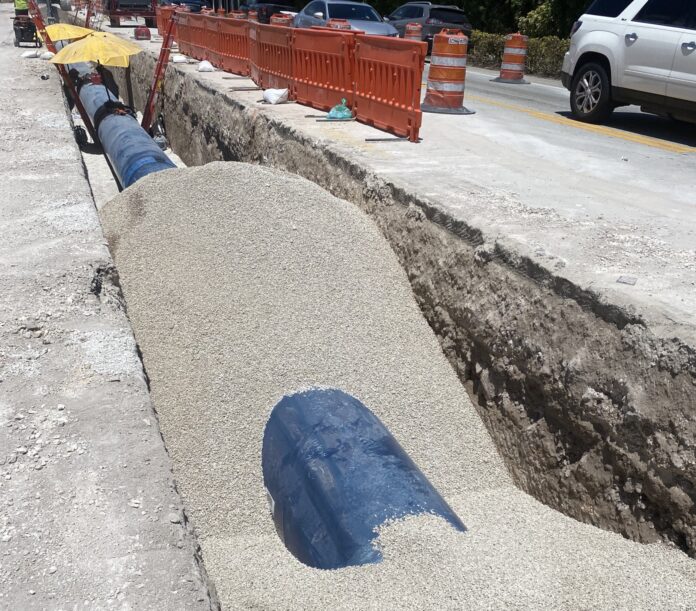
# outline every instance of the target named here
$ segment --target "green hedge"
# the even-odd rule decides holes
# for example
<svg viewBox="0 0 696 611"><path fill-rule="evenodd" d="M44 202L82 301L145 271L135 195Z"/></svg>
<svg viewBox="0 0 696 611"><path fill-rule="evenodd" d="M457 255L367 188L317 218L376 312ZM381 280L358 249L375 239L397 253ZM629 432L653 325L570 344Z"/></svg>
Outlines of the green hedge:
<svg viewBox="0 0 696 611"><path fill-rule="evenodd" d="M552 36L540 38L529 38L527 64L527 73L545 76L560 76L564 54L569 50L569 40ZM469 59L472 65L488 68L499 68L505 44L505 36L500 34L492 34L474 30L471 35Z"/></svg>

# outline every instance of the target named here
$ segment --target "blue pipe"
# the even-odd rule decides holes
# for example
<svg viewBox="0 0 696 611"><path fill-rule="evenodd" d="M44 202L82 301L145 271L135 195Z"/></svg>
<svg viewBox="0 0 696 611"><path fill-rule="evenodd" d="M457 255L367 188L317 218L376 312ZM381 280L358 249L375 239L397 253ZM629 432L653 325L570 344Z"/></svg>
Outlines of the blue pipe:
<svg viewBox="0 0 696 611"><path fill-rule="evenodd" d="M102 146L123 188L127 187L149 174L176 167L139 124L132 115L108 114L102 118L98 125L97 133ZM79 95L86 110L93 122L98 111L109 101L116 101L114 94L108 95L105 85L88 83L82 86Z"/></svg>
<svg viewBox="0 0 696 611"><path fill-rule="evenodd" d="M176 167L163 151L156 144L133 116L126 114L107 114L97 123L97 134L103 149L123 189L149 174ZM108 92L106 85L87 82L80 88L79 96L94 125L98 113L108 101L115 102L119 99L113 92ZM94 71L90 63L78 63L65 66L70 70L76 70L80 77L85 78ZM57 44L58 49L63 44Z"/></svg>
<svg viewBox="0 0 696 611"><path fill-rule="evenodd" d="M465 526L378 418L357 399L339 390L315 389L283 398L273 409L264 433L262 456L263 477L276 528L287 549L304 564L321 569L333 569L378 562L383 558L375 546L376 529L387 521L424 513L440 516L458 531L465 532Z"/></svg>

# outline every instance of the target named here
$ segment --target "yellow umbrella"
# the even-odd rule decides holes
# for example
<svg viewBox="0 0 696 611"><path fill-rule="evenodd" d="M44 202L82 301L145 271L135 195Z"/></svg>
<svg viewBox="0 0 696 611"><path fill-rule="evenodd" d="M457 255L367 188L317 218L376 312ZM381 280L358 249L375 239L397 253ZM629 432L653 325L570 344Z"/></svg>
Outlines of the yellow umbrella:
<svg viewBox="0 0 696 611"><path fill-rule="evenodd" d="M83 38L69 44L59 51L50 61L59 64L68 64L84 62L94 62L105 66L128 67L129 63L129 56L142 52L141 47L107 32L93 32Z"/></svg>
<svg viewBox="0 0 696 611"><path fill-rule="evenodd" d="M70 24L61 23L57 23L46 26L46 31L52 41L67 40L72 40L82 38L94 32L93 30Z"/></svg>

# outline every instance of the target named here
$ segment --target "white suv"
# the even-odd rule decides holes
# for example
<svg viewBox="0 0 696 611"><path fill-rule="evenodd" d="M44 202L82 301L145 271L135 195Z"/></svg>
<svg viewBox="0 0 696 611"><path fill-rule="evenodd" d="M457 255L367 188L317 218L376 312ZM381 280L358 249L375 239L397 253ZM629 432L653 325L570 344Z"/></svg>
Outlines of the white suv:
<svg viewBox="0 0 696 611"><path fill-rule="evenodd" d="M615 107L632 104L640 105L643 111L696 123L696 0L596 0L573 27L570 50L565 56L562 73L563 85L571 91L570 99L572 112L577 119L588 122L598 123L607 119Z"/></svg>

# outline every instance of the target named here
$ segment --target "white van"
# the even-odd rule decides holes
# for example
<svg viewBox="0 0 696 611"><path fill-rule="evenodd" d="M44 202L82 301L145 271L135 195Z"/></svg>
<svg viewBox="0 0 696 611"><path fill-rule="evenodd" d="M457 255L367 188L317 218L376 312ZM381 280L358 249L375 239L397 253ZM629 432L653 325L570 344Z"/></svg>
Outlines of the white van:
<svg viewBox="0 0 696 611"><path fill-rule="evenodd" d="M596 0L573 27L570 50L565 56L562 71L562 84L571 91L570 101L572 112L577 119L598 124L607 119L615 107L633 104L640 105L642 111L696 123L696 0Z"/></svg>

